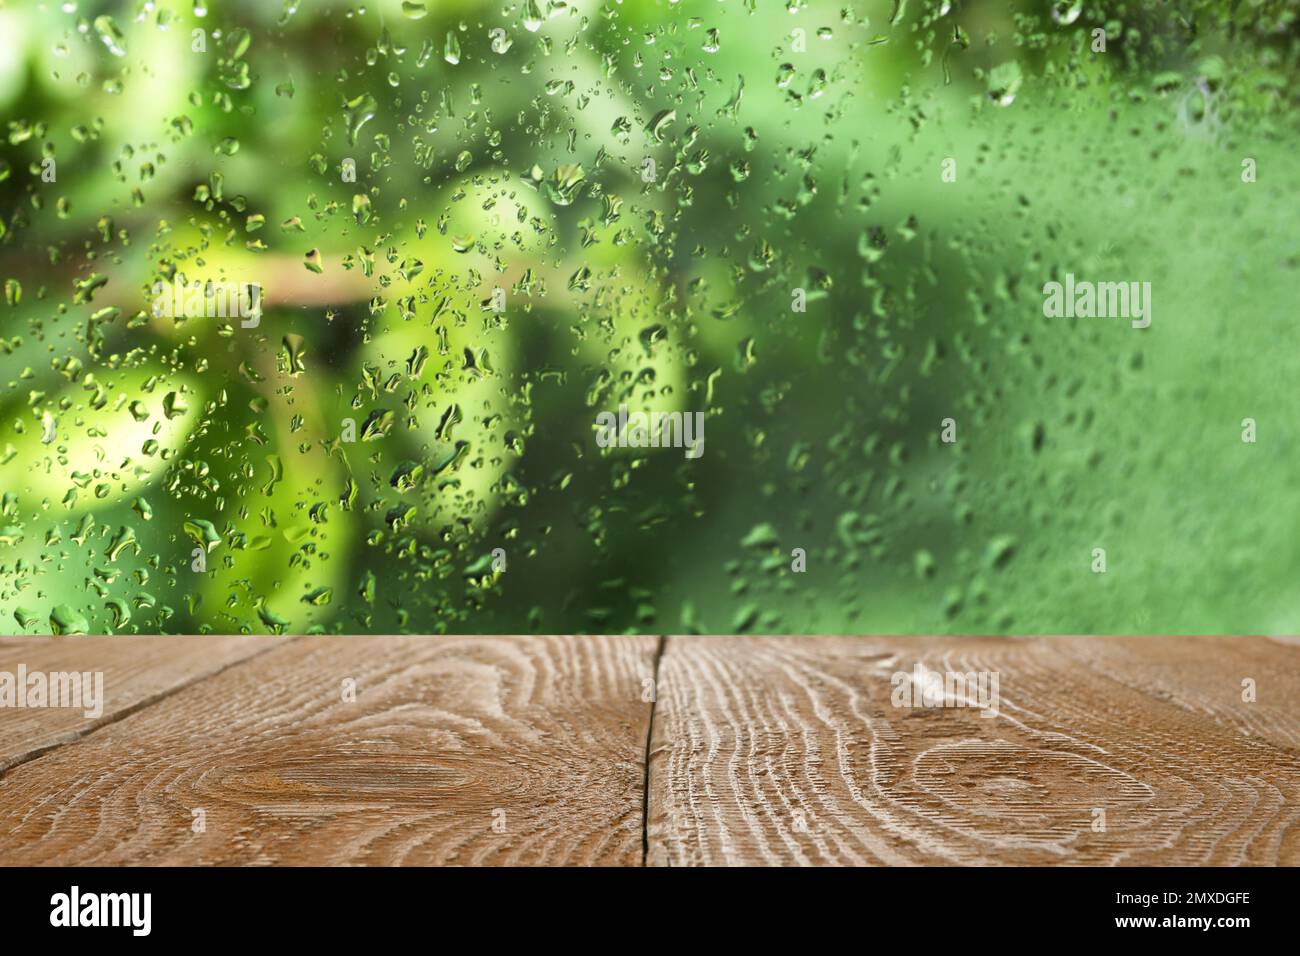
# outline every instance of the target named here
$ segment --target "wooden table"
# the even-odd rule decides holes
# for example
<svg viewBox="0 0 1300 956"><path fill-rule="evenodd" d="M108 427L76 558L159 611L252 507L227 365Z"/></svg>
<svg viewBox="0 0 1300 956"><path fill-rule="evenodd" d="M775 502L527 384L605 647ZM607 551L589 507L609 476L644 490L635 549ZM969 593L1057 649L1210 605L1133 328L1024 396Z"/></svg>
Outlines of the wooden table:
<svg viewBox="0 0 1300 956"><path fill-rule="evenodd" d="M0 638L0 671L103 671L107 704L96 719L72 709L0 709L0 864L453 864L603 865L888 864L1300 864L1300 648L1264 638L438 637ZM895 707L897 690L919 663L931 671L998 674L997 716L943 695L934 706ZM1254 682L1255 701L1243 699L1243 681Z"/></svg>

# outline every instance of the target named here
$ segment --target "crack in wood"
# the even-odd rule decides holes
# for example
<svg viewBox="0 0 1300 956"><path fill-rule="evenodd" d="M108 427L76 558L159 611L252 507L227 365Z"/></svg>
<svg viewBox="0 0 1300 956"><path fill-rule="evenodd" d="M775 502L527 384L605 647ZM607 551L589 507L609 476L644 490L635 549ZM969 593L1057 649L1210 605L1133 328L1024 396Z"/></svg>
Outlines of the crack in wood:
<svg viewBox="0 0 1300 956"><path fill-rule="evenodd" d="M648 814L649 810L651 751L655 725L654 724L659 691L659 680L660 666L669 638L665 635L660 635L653 659L653 697L650 703L650 713L648 718L643 762L644 771L642 793L642 854L641 865L646 867L649 854Z"/></svg>
<svg viewBox="0 0 1300 956"><path fill-rule="evenodd" d="M301 636L293 636L281 643L273 644L244 657L229 661L212 670L201 673L149 695L121 708L105 714L86 727L70 730L58 736L49 742L20 752L9 758L0 757L0 785L6 774L16 768L32 762L59 749L87 738L99 731L155 705L201 682L215 677L232 668L247 664L265 654L299 640ZM174 640L195 640L203 638L178 637Z"/></svg>

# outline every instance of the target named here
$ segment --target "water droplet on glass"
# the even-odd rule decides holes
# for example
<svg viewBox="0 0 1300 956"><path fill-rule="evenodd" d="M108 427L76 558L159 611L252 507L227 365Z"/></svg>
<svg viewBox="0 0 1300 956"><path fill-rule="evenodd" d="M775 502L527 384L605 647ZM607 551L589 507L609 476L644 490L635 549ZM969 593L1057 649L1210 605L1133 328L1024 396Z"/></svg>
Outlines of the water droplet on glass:
<svg viewBox="0 0 1300 956"><path fill-rule="evenodd" d="M1082 0L1052 0L1051 9L1051 17L1058 25L1068 26L1074 23L1079 17L1082 11Z"/></svg>
<svg viewBox="0 0 1300 956"><path fill-rule="evenodd" d="M112 17L107 15L101 15L94 20L94 29L111 54L120 57L126 56L126 46L124 36Z"/></svg>
<svg viewBox="0 0 1300 956"><path fill-rule="evenodd" d="M526 30L530 32L537 32L544 22L542 13L536 0L526 0L524 8L523 20L523 24Z"/></svg>

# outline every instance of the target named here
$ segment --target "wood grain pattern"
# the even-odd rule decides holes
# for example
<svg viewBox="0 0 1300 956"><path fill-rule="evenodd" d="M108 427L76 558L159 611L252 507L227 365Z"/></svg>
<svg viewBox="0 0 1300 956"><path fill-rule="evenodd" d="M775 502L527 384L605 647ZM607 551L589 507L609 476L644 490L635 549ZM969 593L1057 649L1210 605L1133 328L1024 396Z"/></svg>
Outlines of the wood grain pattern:
<svg viewBox="0 0 1300 956"><path fill-rule="evenodd" d="M1300 864L1300 649L1260 638L762 638L670 637L662 659L649 772L649 864ZM918 660L932 670L999 672L999 716L985 719L976 709L893 707L891 675L912 670ZM1244 678L1257 681L1258 701L1242 701ZM1105 810L1105 831L1094 830L1095 809Z"/></svg>
<svg viewBox="0 0 1300 956"><path fill-rule="evenodd" d="M105 670L109 704L96 722L59 709L0 712L0 864L818 864L1300 864L1300 646L1259 638L669 638L661 658L657 638L296 638L196 638L0 639L0 669ZM998 672L998 715L987 719L976 708L894 708L890 676L920 662L933 671ZM643 683L657 668L658 705L643 701ZM1241 699L1247 677L1257 684L1257 701ZM195 833L193 810L204 810L204 831ZM344 699L344 680L355 681L355 700Z"/></svg>
<svg viewBox="0 0 1300 956"><path fill-rule="evenodd" d="M388 638L303 638L196 684L6 773L0 785L0 864L640 864L642 856L643 765L652 704L642 701L642 682L653 675L657 637ZM205 811L205 832L193 832L194 809ZM343 699L346 679L355 680L356 700Z"/></svg>
<svg viewBox="0 0 1300 956"><path fill-rule="evenodd" d="M105 697L101 716L91 719L76 709L0 709L0 775L12 767L57 746L71 742L152 703L182 687L285 642L290 638L261 636L194 637L190 638L154 637L16 637L0 638L0 670L16 675L21 664L30 672L103 672Z"/></svg>

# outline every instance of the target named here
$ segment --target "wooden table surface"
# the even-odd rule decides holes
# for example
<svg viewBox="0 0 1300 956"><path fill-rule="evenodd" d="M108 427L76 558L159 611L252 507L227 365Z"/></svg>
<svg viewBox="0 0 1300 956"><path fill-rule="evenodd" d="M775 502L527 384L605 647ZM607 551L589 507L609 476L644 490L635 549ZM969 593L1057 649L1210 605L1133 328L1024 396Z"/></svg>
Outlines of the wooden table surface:
<svg viewBox="0 0 1300 956"><path fill-rule="evenodd" d="M0 672L103 671L106 702L101 716L87 719L79 709L0 709L0 864L477 864L577 865L1025 864L1300 865L1300 647L1264 638L577 637L390 637L0 638ZM896 690L919 663L930 671L997 674L997 714L971 706L897 706Z"/></svg>

